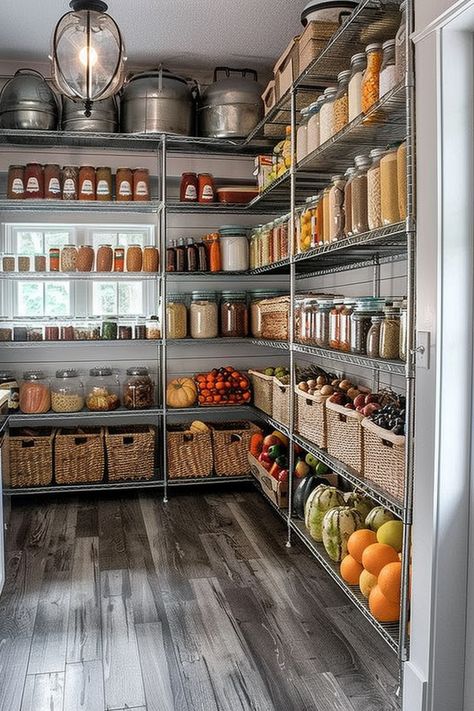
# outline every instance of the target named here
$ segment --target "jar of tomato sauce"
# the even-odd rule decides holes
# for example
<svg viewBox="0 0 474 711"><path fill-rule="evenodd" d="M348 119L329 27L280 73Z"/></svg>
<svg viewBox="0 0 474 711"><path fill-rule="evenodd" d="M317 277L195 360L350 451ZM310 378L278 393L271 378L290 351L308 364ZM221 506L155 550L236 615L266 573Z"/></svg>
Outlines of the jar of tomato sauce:
<svg viewBox="0 0 474 711"><path fill-rule="evenodd" d="M96 199L99 201L110 201L112 198L112 175L110 167L98 167L96 170Z"/></svg>
<svg viewBox="0 0 474 711"><path fill-rule="evenodd" d="M7 195L8 199L23 199L25 196L25 166L21 165L10 165L8 171L8 180Z"/></svg>
<svg viewBox="0 0 474 711"><path fill-rule="evenodd" d="M213 177L210 173L202 173L198 175L198 202L203 203L208 203L215 202L216 198L216 194Z"/></svg>
<svg viewBox="0 0 474 711"><path fill-rule="evenodd" d="M44 199L44 174L42 165L38 163L27 163L25 170L25 197L27 198Z"/></svg>
<svg viewBox="0 0 474 711"><path fill-rule="evenodd" d="M60 167L56 164L48 164L44 166L44 181L45 199L61 199Z"/></svg>
<svg viewBox="0 0 474 711"><path fill-rule="evenodd" d="M90 201L95 200L96 190L96 177L95 168L91 166L81 166L79 173L79 183L78 181L79 189L79 200L84 201Z"/></svg>
<svg viewBox="0 0 474 711"><path fill-rule="evenodd" d="M187 202L198 202L198 178L196 173L187 172L182 174L180 186L180 201Z"/></svg>
<svg viewBox="0 0 474 711"><path fill-rule="evenodd" d="M118 201L130 201L133 197L133 176L131 168L118 168L115 177L116 199Z"/></svg>
<svg viewBox="0 0 474 711"><path fill-rule="evenodd" d="M133 172L133 201L146 201L150 200L150 181L149 170L145 168L136 168Z"/></svg>
<svg viewBox="0 0 474 711"><path fill-rule="evenodd" d="M62 172L62 200L78 200L78 183L79 169L75 166L64 166Z"/></svg>

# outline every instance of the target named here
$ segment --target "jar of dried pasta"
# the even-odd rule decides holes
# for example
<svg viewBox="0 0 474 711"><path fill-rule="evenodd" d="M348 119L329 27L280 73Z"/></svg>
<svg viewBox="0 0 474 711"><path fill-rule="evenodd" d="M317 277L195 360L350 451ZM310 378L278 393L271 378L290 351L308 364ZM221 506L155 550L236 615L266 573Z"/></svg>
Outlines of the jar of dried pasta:
<svg viewBox="0 0 474 711"><path fill-rule="evenodd" d="M167 338L172 339L183 339L187 337L187 315L186 296L183 294L168 294L166 298L166 318Z"/></svg>
<svg viewBox="0 0 474 711"><path fill-rule="evenodd" d="M61 369L56 371L55 378L53 378L51 388L51 409L55 412L59 413L64 412L79 412L84 406L84 385L76 369Z"/></svg>
<svg viewBox="0 0 474 711"><path fill-rule="evenodd" d="M334 132L336 133L343 129L348 122L348 85L351 75L351 69L340 72L337 77L338 81L337 92L334 103Z"/></svg>
<svg viewBox="0 0 474 711"><path fill-rule="evenodd" d="M378 43L374 43L367 46L365 50L367 58L367 67L364 73L361 88L362 93L361 106L363 112L367 112L379 99L379 80L382 61L382 45Z"/></svg>

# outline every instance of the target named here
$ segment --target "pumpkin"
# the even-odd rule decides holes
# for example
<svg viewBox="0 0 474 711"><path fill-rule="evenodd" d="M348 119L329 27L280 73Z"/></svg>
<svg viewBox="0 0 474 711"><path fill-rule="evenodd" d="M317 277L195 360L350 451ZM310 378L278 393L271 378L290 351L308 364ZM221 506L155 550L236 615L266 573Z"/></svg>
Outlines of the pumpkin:
<svg viewBox="0 0 474 711"><path fill-rule="evenodd" d="M19 402L21 411L28 414L40 414L48 412L51 404L50 391L49 386L37 381L26 381L21 384Z"/></svg>
<svg viewBox="0 0 474 711"><path fill-rule="evenodd" d="M350 536L363 525L363 517L357 509L346 506L338 506L327 511L323 518L322 527L322 538L323 544L328 555L333 561L340 562L347 554L347 543Z"/></svg>
<svg viewBox="0 0 474 711"><path fill-rule="evenodd" d="M371 509L371 510L366 517L365 522L365 527L377 532L380 527L385 523L392 520L396 519L395 515L390 511L382 506L378 506Z"/></svg>
<svg viewBox="0 0 474 711"><path fill-rule="evenodd" d="M197 390L193 380L190 378L184 377L174 379L168 384L166 392L166 401L168 406L172 408L185 408L193 406L196 402L197 398Z"/></svg>
<svg viewBox="0 0 474 711"><path fill-rule="evenodd" d="M347 506L357 509L365 520L369 513L373 508L374 505L371 499L356 491L348 492L349 493L344 494L344 499Z"/></svg>
<svg viewBox="0 0 474 711"><path fill-rule="evenodd" d="M329 486L318 485L310 494L306 502L305 511L305 526L309 531L312 538L318 542L322 542L322 524L324 516L327 511L335 507L344 505L344 500L343 495L337 488Z"/></svg>
<svg viewBox="0 0 474 711"><path fill-rule="evenodd" d="M253 457L258 458L262 450L264 437L262 433L258 432L253 434L251 438L250 443L249 451Z"/></svg>

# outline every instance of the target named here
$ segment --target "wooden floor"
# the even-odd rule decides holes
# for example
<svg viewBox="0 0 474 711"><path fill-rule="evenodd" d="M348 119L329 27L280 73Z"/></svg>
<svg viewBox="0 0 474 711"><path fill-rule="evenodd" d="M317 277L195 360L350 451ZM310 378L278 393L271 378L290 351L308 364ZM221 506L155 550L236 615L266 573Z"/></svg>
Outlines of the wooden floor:
<svg viewBox="0 0 474 711"><path fill-rule="evenodd" d="M138 711L379 711L396 709L397 662L382 640L302 547L284 548L284 524L255 491L211 493L199 489L174 496L166 506L151 493L83 498L43 498L14 504L10 528L6 586L0 600L0 711L95 711L131 709Z"/></svg>

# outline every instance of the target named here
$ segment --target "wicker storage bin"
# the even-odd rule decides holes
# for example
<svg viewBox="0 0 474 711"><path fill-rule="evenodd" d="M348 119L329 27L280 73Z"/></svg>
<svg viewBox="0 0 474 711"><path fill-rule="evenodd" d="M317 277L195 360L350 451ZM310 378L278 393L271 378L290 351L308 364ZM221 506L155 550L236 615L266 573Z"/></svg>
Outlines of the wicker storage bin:
<svg viewBox="0 0 474 711"><path fill-rule="evenodd" d="M240 422L218 423L212 423L212 439L214 455L214 471L217 476L242 476L248 474L249 470L248 458L247 456L252 435L257 432L261 432L260 428L252 422L248 421Z"/></svg>
<svg viewBox="0 0 474 711"><path fill-rule="evenodd" d="M313 395L304 392L298 388L295 388L297 407L295 417L296 431L321 449L325 449L327 445L327 433L326 412L325 403L327 398L319 394Z"/></svg>
<svg viewBox="0 0 474 711"><path fill-rule="evenodd" d="M105 428L105 439L107 459L108 481L149 479L153 478L154 472L156 429L149 425L132 425L128 426L113 426Z"/></svg>
<svg viewBox="0 0 474 711"><path fill-rule="evenodd" d="M271 110L276 103L277 99L276 98L276 90L275 81L271 80L268 84L261 97L264 104L265 115Z"/></svg>
<svg viewBox="0 0 474 711"><path fill-rule="evenodd" d="M365 478L371 481L378 487L395 497L398 501L402 502L405 491L405 437L393 433L377 426L370 420L366 418L362 422L364 437L364 448L363 453Z"/></svg>
<svg viewBox="0 0 474 711"><path fill-rule="evenodd" d="M293 38L276 63L273 70L275 83L277 101L289 90L292 84L299 76L299 55L298 48L299 36Z"/></svg>
<svg viewBox="0 0 474 711"><path fill-rule="evenodd" d="M273 380L273 392L272 417L278 422L285 426L289 426L290 416L290 397L291 385L286 385L281 383L278 378L274 377Z"/></svg>
<svg viewBox="0 0 474 711"><path fill-rule="evenodd" d="M363 417L360 413L346 408L326 400L326 407L327 439L327 450L329 454L339 461L348 466L360 474L363 474L363 431L361 425Z"/></svg>
<svg viewBox="0 0 474 711"><path fill-rule="evenodd" d="M328 42L335 32L339 29L339 25L336 23L312 21L308 23L298 42L298 67L300 76L311 63L322 51L327 46Z"/></svg>
<svg viewBox="0 0 474 711"><path fill-rule="evenodd" d="M268 376L263 373L249 369L248 374L252 384L253 394L253 402L254 406L261 410L272 417L273 390L273 376Z"/></svg>
<svg viewBox="0 0 474 711"><path fill-rule="evenodd" d="M283 296L263 300L259 302L259 307L261 315L261 331L263 339L276 340L288 340L289 334L289 316L290 296Z"/></svg>
<svg viewBox="0 0 474 711"><path fill-rule="evenodd" d="M55 481L57 485L68 484L85 484L103 481L105 460L104 447L104 429L97 427L83 427L70 429L62 428L57 430L54 449L55 473Z"/></svg>
<svg viewBox="0 0 474 711"><path fill-rule="evenodd" d="M48 427L31 430L11 430L9 436L9 457L10 487L17 488L47 486L52 482L53 474L53 449L54 429Z"/></svg>
<svg viewBox="0 0 474 711"><path fill-rule="evenodd" d="M211 431L195 433L187 429L188 425L178 425L172 424L167 426L167 462L169 478L193 478L210 476L213 471L213 462L212 439Z"/></svg>

